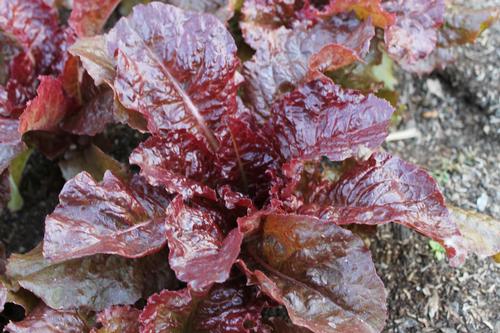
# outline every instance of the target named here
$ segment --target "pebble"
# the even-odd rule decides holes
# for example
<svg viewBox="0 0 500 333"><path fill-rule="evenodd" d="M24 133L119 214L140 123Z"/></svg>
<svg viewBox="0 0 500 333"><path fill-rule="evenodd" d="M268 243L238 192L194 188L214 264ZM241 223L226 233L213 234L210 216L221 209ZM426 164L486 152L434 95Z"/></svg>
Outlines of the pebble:
<svg viewBox="0 0 500 333"><path fill-rule="evenodd" d="M488 202L488 196L484 191L478 198L476 202L477 209L481 212L482 212L486 209Z"/></svg>

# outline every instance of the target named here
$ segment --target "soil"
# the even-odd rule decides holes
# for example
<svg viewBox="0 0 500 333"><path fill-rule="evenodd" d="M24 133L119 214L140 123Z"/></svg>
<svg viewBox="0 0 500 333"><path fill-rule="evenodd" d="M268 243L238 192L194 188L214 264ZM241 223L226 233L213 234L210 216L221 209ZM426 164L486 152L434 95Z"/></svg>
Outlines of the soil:
<svg viewBox="0 0 500 333"><path fill-rule="evenodd" d="M483 35L477 44L457 50L458 61L443 72L420 78L401 74L400 81L401 101L407 108L400 126L392 131L417 130L419 134L417 138L386 143L385 149L426 168L435 176L449 203L467 209L475 209L500 219L500 67L500 24L498 23ZM378 272L385 284L388 291L389 318L384 332L440 332L444 333L467 332L500 332L500 264L495 264L492 259L481 260L471 255L462 267L452 268L444 261L437 260L431 250L427 239L396 225L387 225L378 229L377 239L371 246ZM484 6L500 5L499 0L466 3Z"/></svg>
<svg viewBox="0 0 500 333"><path fill-rule="evenodd" d="M401 102L407 106L401 124L392 131L409 129L420 134L417 138L385 143L384 149L427 168L437 179L449 203L468 209L476 209L500 219L500 92L498 64L500 60L500 25L498 24L481 38L478 45L460 49L458 62L443 72L420 78L404 74L400 75ZM389 317L384 332L440 332L444 333L467 332L500 332L500 266L489 259L481 260L471 255L463 267L451 268L445 260L439 261L431 250L427 239L398 225L386 225L377 230L377 239L370 244L378 272L387 287ZM29 251L42 239L44 218L57 205L57 196L64 183L57 164L35 153L29 160L21 186L21 192L25 201L24 209L16 213L4 212L0 217L0 241L4 243L8 253ZM126 161L129 151L144 137L122 127L114 127L106 134L111 143L109 150L118 160ZM500 5L500 0L491 0L481 4Z"/></svg>

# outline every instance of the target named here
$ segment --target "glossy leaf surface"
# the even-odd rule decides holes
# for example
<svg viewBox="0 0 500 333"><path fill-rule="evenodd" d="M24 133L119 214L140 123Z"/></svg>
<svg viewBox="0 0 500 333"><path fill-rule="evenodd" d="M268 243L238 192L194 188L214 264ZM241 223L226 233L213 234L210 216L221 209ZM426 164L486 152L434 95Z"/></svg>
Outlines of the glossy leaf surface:
<svg viewBox="0 0 500 333"><path fill-rule="evenodd" d="M66 183L59 196L59 204L52 214L48 215L45 222L44 251L44 257L54 261L68 260L101 253L114 254L130 258L142 257L150 253L156 252L166 244L165 226L163 220L165 216L165 210L170 201L170 195L158 188L152 187L136 176L129 182L121 180L108 171L101 183L97 183L87 172L81 173Z"/></svg>
<svg viewBox="0 0 500 333"><path fill-rule="evenodd" d="M395 0L385 2L384 7L390 12L396 15L395 23L388 27L385 32L385 42L388 53L394 59L405 69L410 71L414 68L413 64L424 59L431 54L436 46L438 35L438 29L444 21L444 17L445 5L444 0Z"/></svg>
<svg viewBox="0 0 500 333"><path fill-rule="evenodd" d="M25 319L19 322L12 322L7 325L6 330L11 333L29 333L33 332L44 333L80 333L89 332L85 320L75 311L60 311L52 309L40 303Z"/></svg>
<svg viewBox="0 0 500 333"><path fill-rule="evenodd" d="M368 50L370 41L374 34L374 29L369 20L364 22L360 22L351 17L346 19L335 18L318 24L311 28L304 24L299 25L291 29L282 28L272 31L267 39L259 44L255 54L252 59L244 63L245 88L249 99L259 113L266 117L274 99L291 89L306 79L310 75L319 71L333 70L347 65L363 57Z"/></svg>
<svg viewBox="0 0 500 333"><path fill-rule="evenodd" d="M20 0L4 0L0 5L0 29L13 36L23 47L27 52L31 52L34 58L36 66L40 69L39 73L42 75L44 70L59 68L60 64L58 62L61 56L59 48L64 34L58 24L58 16L56 11L45 4L43 0L32 0L28 1Z"/></svg>
<svg viewBox="0 0 500 333"><path fill-rule="evenodd" d="M28 103L28 104L20 119L19 131L24 134L29 131L56 131L59 129L60 123L66 114L69 104L68 100L64 93L62 82L58 79L50 76L39 77L41 81L37 91L37 97Z"/></svg>
<svg viewBox="0 0 500 333"><path fill-rule="evenodd" d="M0 84L0 114L4 116L16 116L20 114L29 100L35 96L38 75L45 75L51 72L61 72L64 60L64 43L65 35L58 23L58 16L56 11L45 4L43 0L26 1L22 0L5 0L0 3L0 31L9 37L8 39L18 48L9 62L9 74L4 86ZM3 45L4 40L0 37Z"/></svg>
<svg viewBox="0 0 500 333"><path fill-rule="evenodd" d="M269 130L269 135L274 135L278 145L278 149L285 160L294 159L315 159L325 156L334 161L340 161L353 156L362 156L382 143L387 135L389 123L393 110L388 102L373 95L366 96L359 92L352 90L345 90L334 84L330 79L322 78L310 82L285 95L275 102L272 109Z"/></svg>
<svg viewBox="0 0 500 333"><path fill-rule="evenodd" d="M208 148L204 142L193 135L185 131L173 131L161 136L153 136L144 142L137 148L133 151L129 159L131 164L138 164L141 168L141 174L152 184L157 186L161 184L169 191L180 194L186 198L192 197L194 195L203 196L215 200L216 195L213 189L217 175L217 171L214 167L215 156Z"/></svg>
<svg viewBox="0 0 500 333"><path fill-rule="evenodd" d="M84 96L79 109L68 116L64 121L62 128L67 132L77 135L83 135L94 136L105 131L109 124L116 122L117 118L115 114L114 98L113 93L110 89L91 87L96 90L88 96ZM87 89L90 87L82 86L81 89Z"/></svg>
<svg viewBox="0 0 500 333"><path fill-rule="evenodd" d="M218 123L223 115L234 111L236 107L236 91L239 81L236 71L239 62L236 56L236 46L231 36L222 23L212 16L190 12L185 12L175 7L158 3L153 3L147 6L137 5L129 18L122 18L107 36L108 53L116 58L117 73L114 83L114 88L121 103L127 108L141 112L148 119L148 129L155 134L161 130L185 129L204 136L214 148L218 146L211 129L217 127Z"/></svg>
<svg viewBox="0 0 500 333"><path fill-rule="evenodd" d="M270 182L270 178L267 172L278 168L279 156L277 152L271 143L275 139L271 136L268 136L253 117L253 114L245 113L226 118L226 127L218 134L220 147L216 154L215 165L219 172L218 177L222 180L221 184L228 184L237 191L247 194L254 200L256 204L260 204L267 196Z"/></svg>
<svg viewBox="0 0 500 333"><path fill-rule="evenodd" d="M189 287L198 293L205 290L214 283L220 283L226 281L230 275L231 269L239 254L243 236L237 228L225 235L224 226L229 221L225 221L226 216L215 209L195 203L186 204L179 195L172 202L167 209L166 228L166 233L168 240L170 265L180 280L187 282Z"/></svg>
<svg viewBox="0 0 500 333"><path fill-rule="evenodd" d="M19 122L18 120L4 118L0 117L0 175L7 168L12 160L25 149L20 133L18 132Z"/></svg>
<svg viewBox="0 0 500 333"><path fill-rule="evenodd" d="M206 296L199 298L192 296L188 289L177 291L164 291L149 298L140 318L142 327L141 332L146 333L188 332L193 333L224 333L233 332L244 333L257 332L261 333L269 332L262 322L261 312L267 302L265 298L258 295L255 287L246 287L244 281L238 280L232 280L223 284L215 285Z"/></svg>
<svg viewBox="0 0 500 333"><path fill-rule="evenodd" d="M365 162L360 163L347 171L342 176L322 197L323 202L315 202L311 206L303 208L311 212L317 208L317 214L327 219L332 219L338 224L379 224L391 222L399 223L411 228L435 240L445 246L449 257L453 264L461 264L465 257L465 249L462 244L460 232L455 223L451 220L442 195L436 183L428 173L416 166L386 153L375 153Z"/></svg>
<svg viewBox="0 0 500 333"><path fill-rule="evenodd" d="M237 0L163 0L163 2L168 3L185 10L196 11L196 12L213 14L223 22L227 21L233 16L235 7Z"/></svg>
<svg viewBox="0 0 500 333"><path fill-rule="evenodd" d="M247 246L249 268L243 265L251 280L259 285L262 291L279 303L285 306L292 321L296 325L308 328L314 332L380 332L384 325L386 314L385 300L386 294L382 282L376 273L369 250L365 247L363 241L349 231L333 224L309 216L295 215L268 215L263 223L259 240L254 241Z"/></svg>
<svg viewBox="0 0 500 333"><path fill-rule="evenodd" d="M120 2L120 0L75 0L73 2L73 7L69 21L69 25L74 29L78 36L85 37L93 36L100 33L110 15L111 15L113 11Z"/></svg>
<svg viewBox="0 0 500 333"><path fill-rule="evenodd" d="M133 307L129 306L113 306L103 311L97 315L97 320L103 327L92 329L91 333L139 333L139 326L140 328L139 317L141 311Z"/></svg>
<svg viewBox="0 0 500 333"><path fill-rule="evenodd" d="M323 15L331 15L346 12L354 11L358 17L362 19L371 18L375 25L381 28L385 28L394 22L394 15L385 9L384 5L381 0L333 0L328 2L328 3L323 10ZM406 0L401 0L401 2L406 2Z"/></svg>

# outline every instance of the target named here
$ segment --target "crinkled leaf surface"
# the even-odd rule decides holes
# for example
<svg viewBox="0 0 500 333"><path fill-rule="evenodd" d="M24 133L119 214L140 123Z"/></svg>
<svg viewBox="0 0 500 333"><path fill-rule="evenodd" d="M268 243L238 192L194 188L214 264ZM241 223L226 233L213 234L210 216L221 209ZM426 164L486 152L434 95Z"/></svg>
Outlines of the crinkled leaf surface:
<svg viewBox="0 0 500 333"><path fill-rule="evenodd" d="M244 63L245 88L248 98L257 111L265 117L269 116L268 112L275 98L293 88L313 72L337 69L363 57L368 50L370 41L374 34L374 29L369 20L361 22L351 17L344 19L334 17L328 21L321 22L310 29L306 24L297 25L292 29L280 28L269 33L269 37L264 42L259 44L255 54L252 59Z"/></svg>
<svg viewBox="0 0 500 333"><path fill-rule="evenodd" d="M214 15L218 18L223 22L227 21L233 16L235 8L236 0L163 0L162 2L168 3L180 8L187 10L199 12L204 13L210 13Z"/></svg>
<svg viewBox="0 0 500 333"><path fill-rule="evenodd" d="M340 13L354 11L359 18L364 19L370 17L377 27L384 28L390 25L394 22L394 16L386 10L380 0L337 0L335 1L331 0L322 10L322 15L332 15ZM400 0L400 2L408 2L405 0Z"/></svg>
<svg viewBox="0 0 500 333"><path fill-rule="evenodd" d="M60 69L59 61L61 56L59 48L63 38L63 33L58 24L58 16L56 11L45 4L43 0L32 0L28 1L20 0L3 0L0 4L0 29L5 32L13 36L22 45L26 52L31 53L36 65L39 69L37 72L41 74L48 69Z"/></svg>
<svg viewBox="0 0 500 333"><path fill-rule="evenodd" d="M416 230L442 244L447 250L448 255L453 264L461 264L465 258L465 249L462 244L460 232L455 223L451 220L442 195L436 183L428 173L416 166L386 153L375 153L366 162L362 162L347 170L338 181L326 189L325 193L317 197L323 199L303 208L311 214L316 209L316 214L327 219L332 219L338 224L379 224L391 222L399 223Z"/></svg>
<svg viewBox="0 0 500 333"><path fill-rule="evenodd" d="M61 71L64 60L64 46L65 32L59 27L57 12L40 0L25 1L21 0L5 0L0 3L0 30L8 36L8 40L14 43L16 52L7 56L8 77L6 82L0 82L0 113L4 116L17 116L24 108L26 104L35 94L37 83L37 76ZM0 37L0 41L4 44L4 38Z"/></svg>
<svg viewBox="0 0 500 333"><path fill-rule="evenodd" d="M468 211L455 207L449 207L453 221L456 223L461 234L463 235L467 249L472 252L483 258L500 253L500 221L496 220L489 216L472 211Z"/></svg>
<svg viewBox="0 0 500 333"><path fill-rule="evenodd" d="M141 311L131 306L113 306L107 309L106 309L97 315L97 321L103 326L100 328L96 328L92 329L91 333L139 333L140 324L139 320L139 316Z"/></svg>
<svg viewBox="0 0 500 333"><path fill-rule="evenodd" d="M114 55L117 64L114 88L119 100L125 107L143 113L148 121L148 129L155 134L160 130L185 129L204 136L214 148L218 145L211 130L217 127L222 115L236 111L236 91L240 80L236 71L239 62L236 56L236 46L230 34L222 23L210 15L183 11L175 7L158 3L153 3L147 6L137 5L129 18L122 18L108 34L107 43L110 55Z"/></svg>
<svg viewBox="0 0 500 333"><path fill-rule="evenodd" d="M129 159L130 163L139 165L141 168L141 173L152 185L164 185L168 191L180 194L186 198L192 197L194 195L203 196L215 200L216 194L213 188L217 179L217 171L214 167L215 155L209 150L204 141L199 139L191 133L182 130L166 132L163 136L153 136L141 144L132 153Z"/></svg>
<svg viewBox="0 0 500 333"><path fill-rule="evenodd" d="M170 265L180 280L187 282L189 287L198 293L205 290L214 283L220 283L226 281L230 275L231 269L239 254L243 236L237 228L232 230L225 234L224 230L226 215L211 207L193 202L189 204L184 202L181 196L177 196L167 209L166 228L166 233L168 240Z"/></svg>
<svg viewBox="0 0 500 333"><path fill-rule="evenodd" d="M0 45L3 45L0 49L0 116L9 117L14 117L18 116L28 99L35 95L36 85L33 64L23 49L13 37L5 34L0 30Z"/></svg>
<svg viewBox="0 0 500 333"><path fill-rule="evenodd" d="M310 82L285 95L274 103L268 130L270 135L274 135L280 152L284 159L314 159L325 156L334 161L341 161L349 157L361 155L379 146L387 136L389 123L393 110L388 102L371 94L366 96L358 91L343 89L336 85L329 78L322 78Z"/></svg>
<svg viewBox="0 0 500 333"><path fill-rule="evenodd" d="M425 58L431 54L436 46L438 35L438 29L444 20L445 5L444 0L392 0L384 3L384 7L388 11L396 15L395 22L386 29L385 34L385 42L388 53L394 59L405 69L410 71L414 68L413 64Z"/></svg>
<svg viewBox="0 0 500 333"><path fill-rule="evenodd" d="M18 120L11 119L0 117L0 175L7 168L12 160L25 149L20 133L18 132L19 122Z"/></svg>
<svg viewBox="0 0 500 333"><path fill-rule="evenodd" d="M153 293L163 289L172 287L174 282L173 272L169 269L166 254L162 252L153 256L132 260L110 255L98 255L57 263L52 263L42 257L42 247L39 246L33 250L23 255L15 254L10 257L7 266L7 276L42 299L44 303L54 309L65 310L82 308L94 311L99 311L117 304L133 304L142 297L147 297Z"/></svg>
<svg viewBox="0 0 500 333"><path fill-rule="evenodd" d="M310 10L309 1L291 0L245 0L243 4L241 11L243 15L240 25L244 39L251 46L256 50L260 43L265 43L271 31L275 30L281 27L291 28L303 19L307 18L305 14Z"/></svg>
<svg viewBox="0 0 500 333"><path fill-rule="evenodd" d="M120 2L120 0L73 0L73 8L68 23L74 29L78 36L86 37L95 35L100 33L110 15L111 15L113 11Z"/></svg>
<svg viewBox="0 0 500 333"><path fill-rule="evenodd" d="M385 303L386 293L382 282L376 273L369 250L364 245L363 241L351 232L336 225L310 216L277 214L267 216L262 226L260 237L248 244L246 248L249 257L246 261L250 267L243 266L253 282L258 284L263 291L277 302L285 306L292 321L296 325L308 328L314 332L380 332L383 328L386 316L386 308Z"/></svg>
<svg viewBox="0 0 500 333"><path fill-rule="evenodd" d="M150 297L140 317L142 329L142 333L188 332L193 333L227 333L231 332L242 333L258 332L260 333L269 332L262 322L261 310L268 304L266 298L258 295L255 287L247 287L242 279L234 280L221 284L215 285L206 296L198 298L192 295L188 289L177 291L163 291Z"/></svg>
<svg viewBox="0 0 500 333"><path fill-rule="evenodd" d="M454 48L458 45L474 42L477 37L494 22L499 18L499 8L489 8L478 10L474 10L457 6L453 6L453 10L447 10L445 17L445 25L439 30L437 46L435 50L426 58L413 64L409 70L418 73L424 74L432 72L435 69L443 70L449 64L456 60L456 55Z"/></svg>
<svg viewBox="0 0 500 333"><path fill-rule="evenodd" d="M68 110L69 102L64 93L63 86L61 80L50 76L42 76L40 79L40 84L37 90L37 97L28 103L28 104L20 119L19 131L24 134L29 131L56 131L59 127L62 120Z"/></svg>
<svg viewBox="0 0 500 333"><path fill-rule="evenodd" d="M270 178L266 171L272 170L276 170L278 167L279 156L275 149L270 143L272 136L268 137L259 124L248 114L240 114L239 116L226 117L226 126L218 135L220 147L216 154L215 166L219 172L218 177L223 180L222 183L229 184L235 189L239 191L247 194L258 204L262 202L266 197L269 189Z"/></svg>
<svg viewBox="0 0 500 333"><path fill-rule="evenodd" d="M12 322L7 325L6 330L11 333L30 333L34 332L43 333L83 333L88 332L88 328L84 319L75 311L60 311L52 309L44 304L40 304L24 319L19 322Z"/></svg>
<svg viewBox="0 0 500 333"><path fill-rule="evenodd" d="M105 131L107 125L116 121L114 113L114 96L112 91L107 88L96 88L95 93L83 100L80 109L67 117L62 125L63 129L68 132L77 135L83 135L94 136Z"/></svg>
<svg viewBox="0 0 500 333"><path fill-rule="evenodd" d="M98 184L87 172L82 172L66 183L59 196L59 204L52 214L48 215L45 222L45 231L43 251L46 258L56 261L67 260L100 253L115 254L130 258L142 257L150 253L159 251L166 244L165 226L163 222L165 215L165 210L170 201L170 195L159 188L155 188L146 183L142 178L135 176L128 182L121 180L108 171L104 175L102 182Z"/></svg>
<svg viewBox="0 0 500 333"><path fill-rule="evenodd" d="M182 130L165 133L151 137L134 150L129 159L131 164L138 164L141 168L141 174L153 185L164 185L169 191L181 194L185 198L200 196L216 201L216 190L219 186L230 184L235 190L248 194L256 200L266 196L270 180L266 173L268 169L277 167L276 162L277 154L262 130L247 114L243 114L238 117L234 116L224 118L224 126L217 134L219 149L214 153L208 148L205 141L188 132Z"/></svg>

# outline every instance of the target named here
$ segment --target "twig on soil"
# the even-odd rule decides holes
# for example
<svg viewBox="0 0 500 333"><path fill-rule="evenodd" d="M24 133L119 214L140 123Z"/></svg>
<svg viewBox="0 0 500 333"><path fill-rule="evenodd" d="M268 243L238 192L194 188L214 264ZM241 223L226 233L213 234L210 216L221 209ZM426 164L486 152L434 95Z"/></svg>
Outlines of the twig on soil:
<svg viewBox="0 0 500 333"><path fill-rule="evenodd" d="M420 137L420 132L415 128L410 128L401 131L397 131L389 134L386 139L386 142L396 141L403 140L411 139Z"/></svg>

